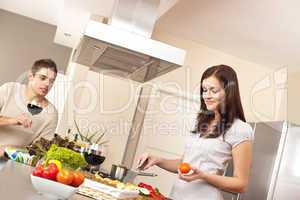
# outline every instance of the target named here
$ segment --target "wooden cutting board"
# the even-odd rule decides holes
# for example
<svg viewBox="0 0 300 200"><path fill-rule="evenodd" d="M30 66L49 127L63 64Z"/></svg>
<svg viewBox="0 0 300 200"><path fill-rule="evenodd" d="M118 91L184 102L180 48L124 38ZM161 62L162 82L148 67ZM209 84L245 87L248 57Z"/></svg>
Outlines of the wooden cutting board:
<svg viewBox="0 0 300 200"><path fill-rule="evenodd" d="M87 189L89 190L82 190L82 189L77 192L78 194L86 196L92 198L96 200L119 200L119 199L108 194L102 192L98 190L95 190L91 188ZM142 196L138 196L140 197L134 198L122 199L125 200L153 200L153 198Z"/></svg>

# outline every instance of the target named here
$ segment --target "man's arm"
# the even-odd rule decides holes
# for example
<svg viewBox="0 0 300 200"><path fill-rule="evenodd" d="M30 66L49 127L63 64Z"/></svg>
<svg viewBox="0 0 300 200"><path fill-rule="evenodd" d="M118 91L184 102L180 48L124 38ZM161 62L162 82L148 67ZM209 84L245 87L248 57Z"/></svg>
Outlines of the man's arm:
<svg viewBox="0 0 300 200"><path fill-rule="evenodd" d="M24 127L25 128L30 128L32 124L32 120L25 114L24 113L19 116L15 118L12 117L0 116L0 128L1 126L14 125L20 125Z"/></svg>
<svg viewBox="0 0 300 200"><path fill-rule="evenodd" d="M28 117L23 114L20 116L16 117L12 117L4 116L3 113L0 112L0 128L1 126L14 125L22 125L25 127L29 125L31 125L31 121ZM2 108L5 104L9 95L10 95L11 88L14 87L14 83L10 82L8 83L6 83L0 86L0 110L2 110Z"/></svg>
<svg viewBox="0 0 300 200"><path fill-rule="evenodd" d="M11 125L16 125L17 123L16 124L16 119L10 117L0 116L0 126Z"/></svg>

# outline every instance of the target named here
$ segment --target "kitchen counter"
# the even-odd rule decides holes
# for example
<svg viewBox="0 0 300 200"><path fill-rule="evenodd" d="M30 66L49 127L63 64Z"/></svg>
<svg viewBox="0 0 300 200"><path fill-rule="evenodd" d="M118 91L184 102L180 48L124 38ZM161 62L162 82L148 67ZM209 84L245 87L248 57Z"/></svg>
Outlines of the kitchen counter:
<svg viewBox="0 0 300 200"><path fill-rule="evenodd" d="M0 199L19 200L46 200L39 194L38 194L31 184L30 175L33 169L32 167L12 161L7 161L7 162L5 166L0 172L0 181L1 179L0 188L0 192L1 196ZM76 194L69 199L71 200L91 200L92 198L87 197L77 194Z"/></svg>
<svg viewBox="0 0 300 200"><path fill-rule="evenodd" d="M0 195L1 193L0 199L15 200L45 200L45 198L39 194L37 192L33 187L31 182L30 175L33 171L33 167L23 164L9 160L6 163L4 167L0 172ZM78 194L74 194L69 200L90 200L94 199ZM136 200L151 200L151 198L140 197Z"/></svg>

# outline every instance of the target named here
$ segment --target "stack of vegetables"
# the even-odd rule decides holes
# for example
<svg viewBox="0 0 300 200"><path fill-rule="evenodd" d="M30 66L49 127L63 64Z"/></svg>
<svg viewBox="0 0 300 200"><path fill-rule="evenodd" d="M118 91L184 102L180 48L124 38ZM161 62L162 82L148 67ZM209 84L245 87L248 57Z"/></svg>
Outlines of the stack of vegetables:
<svg viewBox="0 0 300 200"><path fill-rule="evenodd" d="M46 153L44 158L41 162L37 164L32 174L36 176L55 181L68 185L76 187L83 183L84 179L84 175L79 171L80 168L86 166L87 164L83 156L79 153L64 147L59 147L53 143L50 148Z"/></svg>
<svg viewBox="0 0 300 200"><path fill-rule="evenodd" d="M33 143L26 147L30 155L34 155L35 156L37 160L39 160L44 157L46 153L54 143L56 145L59 147L64 147L71 150L75 150L81 148L77 146L76 145L73 141L69 141L67 138L63 138L57 134L54 134L54 137L50 140L44 139L46 138L41 138L33 142Z"/></svg>

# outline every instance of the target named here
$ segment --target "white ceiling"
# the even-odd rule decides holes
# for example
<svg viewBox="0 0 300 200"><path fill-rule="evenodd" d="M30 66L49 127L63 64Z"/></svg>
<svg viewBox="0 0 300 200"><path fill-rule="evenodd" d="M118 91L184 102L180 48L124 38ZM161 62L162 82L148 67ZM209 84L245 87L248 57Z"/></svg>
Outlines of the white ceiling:
<svg viewBox="0 0 300 200"><path fill-rule="evenodd" d="M77 44L86 25L91 15L94 14L101 16L110 17L112 13L114 5L117 0L0 0L0 8L15 13L28 17L47 23L57 26L56 34L54 40L56 43L67 46L72 48ZM161 0L159 9L158 14L159 17L169 10L173 6L179 1L177 0Z"/></svg>
<svg viewBox="0 0 300 200"><path fill-rule="evenodd" d="M300 0L260 0L258 1L244 0L161 0L161 5L159 9L159 18L156 26L159 30L200 43L212 48L218 49L226 53L236 56L271 67L277 68L287 66L295 70L300 70L300 27L298 23L300 16L299 7L300 9ZM72 47L77 43L86 24L91 14L96 14L106 16L111 15L115 0L0 0L0 8L44 22L57 26L57 31L54 41L60 44Z"/></svg>
<svg viewBox="0 0 300 200"><path fill-rule="evenodd" d="M159 19L158 24L160 30L174 34L177 36L203 44L209 47L217 49L235 56L241 57L253 62L262 64L266 66L275 68L284 67L289 67L293 70L300 70L300 27L299 23L300 17L300 1L298 0L235 0L183 0L177 4L163 16Z"/></svg>
<svg viewBox="0 0 300 200"><path fill-rule="evenodd" d="M55 25L58 23L61 14L63 10L64 5L64 1L62 0L1 0L0 3L0 8L5 10L25 16L50 24Z"/></svg>

